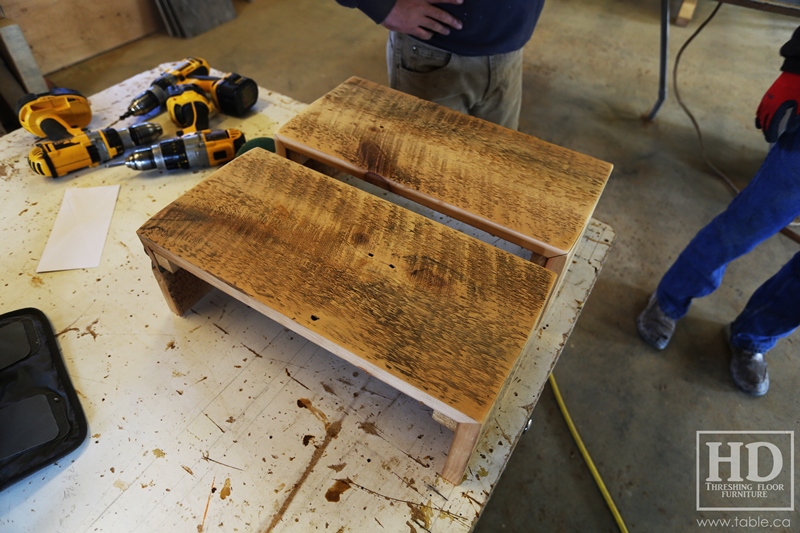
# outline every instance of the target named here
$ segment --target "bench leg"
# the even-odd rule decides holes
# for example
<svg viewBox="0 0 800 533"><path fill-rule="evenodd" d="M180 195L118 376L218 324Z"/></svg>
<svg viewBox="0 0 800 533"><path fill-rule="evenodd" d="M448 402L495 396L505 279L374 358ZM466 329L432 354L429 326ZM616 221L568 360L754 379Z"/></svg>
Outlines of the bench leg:
<svg viewBox="0 0 800 533"><path fill-rule="evenodd" d="M152 271L170 309L176 314L181 316L211 290L211 285L185 270L180 268L158 255L153 251L145 247L146 252L151 260Z"/></svg>
<svg viewBox="0 0 800 533"><path fill-rule="evenodd" d="M481 430L481 424L475 423L458 423L454 435L448 455L446 463L441 474L442 478L451 483L458 485L462 482L469 460L476 446Z"/></svg>

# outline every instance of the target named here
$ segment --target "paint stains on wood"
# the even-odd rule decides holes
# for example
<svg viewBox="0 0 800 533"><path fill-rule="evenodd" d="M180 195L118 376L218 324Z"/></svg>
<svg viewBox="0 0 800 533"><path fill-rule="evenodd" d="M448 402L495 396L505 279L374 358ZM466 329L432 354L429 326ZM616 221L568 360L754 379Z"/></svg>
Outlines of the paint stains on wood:
<svg viewBox="0 0 800 533"><path fill-rule="evenodd" d="M338 420L330 424L326 429L326 436L324 440L316 449L306 469L294 485L283 504L275 514L264 533L271 533L280 522L300 489L325 453L332 440L337 438L342 428L342 421Z"/></svg>
<svg viewBox="0 0 800 533"><path fill-rule="evenodd" d="M326 492L325 497L328 502L339 502L342 494L351 488L350 481L349 479L337 479L334 484Z"/></svg>
<svg viewBox="0 0 800 533"><path fill-rule="evenodd" d="M297 401L298 407L305 408L307 409L325 425L326 429L328 428L328 420L326 415L320 410L313 406L312 401L306 398L302 398Z"/></svg>
<svg viewBox="0 0 800 533"><path fill-rule="evenodd" d="M230 478L226 478L223 488L220 491L220 497L223 501L224 500L230 496L231 492L231 482Z"/></svg>
<svg viewBox="0 0 800 533"><path fill-rule="evenodd" d="M379 432L374 422L359 422L358 427L366 433L377 436L380 436Z"/></svg>
<svg viewBox="0 0 800 533"><path fill-rule="evenodd" d="M342 463L340 464L334 465L330 465L327 467L337 472L341 472L347 465L347 463Z"/></svg>
<svg viewBox="0 0 800 533"><path fill-rule="evenodd" d="M35 287L40 287L44 285L44 282L42 278L38 276L32 276L31 279L31 285Z"/></svg>
<svg viewBox="0 0 800 533"><path fill-rule="evenodd" d="M288 377L300 385L304 388L310 391L309 387L308 387L292 376L293 375L289 372L288 368L284 368L285 372Z"/></svg>
<svg viewBox="0 0 800 533"><path fill-rule="evenodd" d="M429 530L431 526L431 519L433 514L433 510L431 506L431 501L424 505L410 502L406 502L411 512L411 520L415 522L420 526L424 526L426 530Z"/></svg>
<svg viewBox="0 0 800 533"><path fill-rule="evenodd" d="M162 449L157 448L155 449L152 450L152 451L156 458L162 458L166 456L166 453L161 450Z"/></svg>
<svg viewBox="0 0 800 533"><path fill-rule="evenodd" d="M80 334L79 337L82 337L86 335L91 335L95 341L97 339L98 333L94 330L94 326L99 322L99 319L95 319L92 323L85 328L85 332Z"/></svg>
<svg viewBox="0 0 800 533"><path fill-rule="evenodd" d="M242 344L243 347L245 348L257 357L259 358L263 358L263 356L261 355L253 349L249 347L246 345Z"/></svg>
<svg viewBox="0 0 800 533"><path fill-rule="evenodd" d="M305 435L303 438L303 445L306 446L316 438L314 437L316 436L308 434L310 435Z"/></svg>
<svg viewBox="0 0 800 533"><path fill-rule="evenodd" d="M194 475L193 471L188 466L182 465L182 468L191 475Z"/></svg>
<svg viewBox="0 0 800 533"><path fill-rule="evenodd" d="M70 331L74 331L78 332L81 331L77 328L73 327L68 327L56 333L56 337L58 337L65 333L69 332Z"/></svg>

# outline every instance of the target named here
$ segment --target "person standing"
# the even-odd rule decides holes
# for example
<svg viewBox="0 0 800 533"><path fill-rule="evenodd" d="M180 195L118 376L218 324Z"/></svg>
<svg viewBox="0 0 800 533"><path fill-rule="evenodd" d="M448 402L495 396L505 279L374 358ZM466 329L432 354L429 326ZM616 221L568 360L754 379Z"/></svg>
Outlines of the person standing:
<svg viewBox="0 0 800 533"><path fill-rule="evenodd" d="M335 0L341 5L360 10L375 22L390 30L387 42L387 63L390 87L488 121L513 129L518 127L522 93L522 49L531 37L543 8L544 0L444 0L435 2L428 0Z"/></svg>
<svg viewBox="0 0 800 533"><path fill-rule="evenodd" d="M766 140L773 144L754 178L733 200L724 211L698 232L666 273L636 321L638 332L645 342L661 351L667 346L674 333L677 321L687 313L692 300L709 294L718 288L727 265L791 223L800 213L800 120L798 105L800 101L800 27L779 51L784 58L781 73L764 95L756 113L756 127L762 130ZM792 333L800 324L800 251L773 276L756 290L738 317L724 329L731 353L730 371L733 382L741 390L753 396L762 396L768 392L770 381L765 355L782 338Z"/></svg>

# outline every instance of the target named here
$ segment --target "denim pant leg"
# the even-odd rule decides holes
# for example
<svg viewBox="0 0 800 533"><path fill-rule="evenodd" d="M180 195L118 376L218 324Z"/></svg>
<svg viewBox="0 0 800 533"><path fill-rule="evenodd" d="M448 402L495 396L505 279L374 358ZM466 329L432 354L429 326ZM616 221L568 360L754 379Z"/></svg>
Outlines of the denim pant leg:
<svg viewBox="0 0 800 533"><path fill-rule="evenodd" d="M663 311L671 318L678 319L686 314L693 298L701 297L711 293L719 286L727 265L788 225L800 212L800 132L792 134L784 134L768 153L764 162L751 182L734 198L725 211L700 230L663 277L657 289L657 299Z"/></svg>
<svg viewBox="0 0 800 533"><path fill-rule="evenodd" d="M771 349L779 339L788 335L800 325L800 252L798 252L781 270L757 289L751 297L745 308L731 326L731 343L740 348L752 352L765 353Z"/></svg>

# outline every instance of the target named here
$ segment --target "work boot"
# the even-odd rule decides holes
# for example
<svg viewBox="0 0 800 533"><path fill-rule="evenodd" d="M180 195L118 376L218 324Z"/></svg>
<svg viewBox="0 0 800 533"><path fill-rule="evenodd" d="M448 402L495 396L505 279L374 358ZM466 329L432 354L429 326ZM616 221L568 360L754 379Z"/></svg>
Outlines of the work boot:
<svg viewBox="0 0 800 533"><path fill-rule="evenodd" d="M728 324L724 330L725 337L731 352L730 370L732 379L737 387L744 392L753 396L762 396L766 394L769 388L770 382L768 372L768 366L762 353L748 351L734 346L731 341L731 328Z"/></svg>
<svg viewBox="0 0 800 533"><path fill-rule="evenodd" d="M637 318L636 323L639 334L646 343L659 350L663 350L668 344L675 330L676 320L669 317L665 314L659 305L656 296L655 291L650 297L647 305Z"/></svg>

